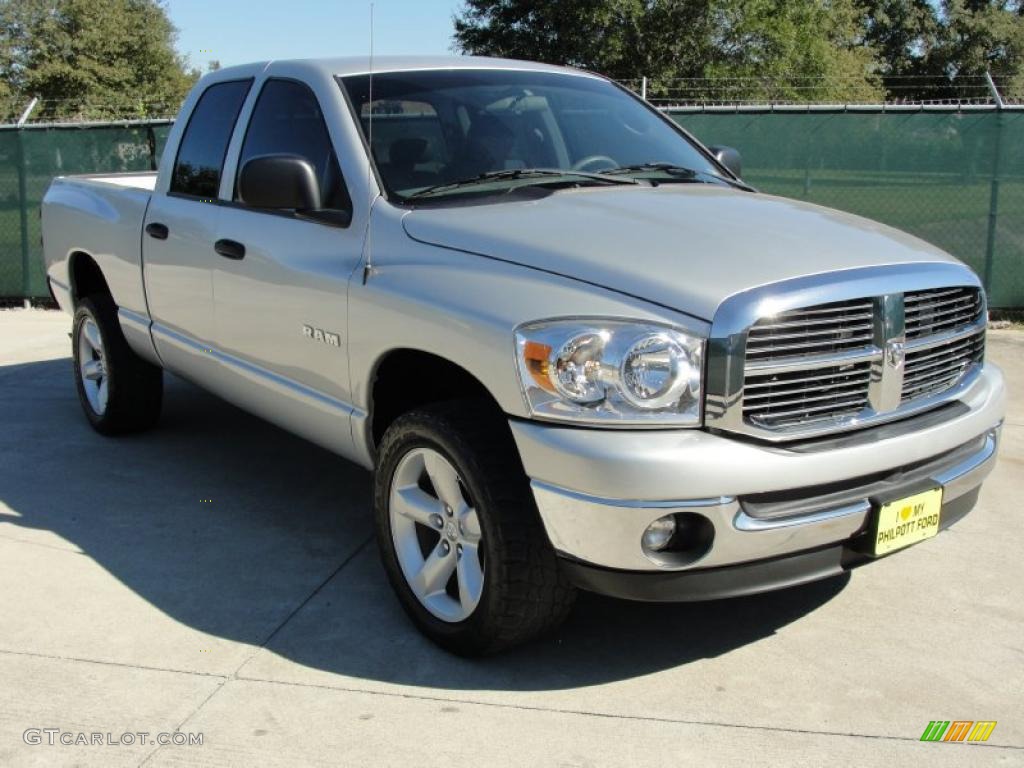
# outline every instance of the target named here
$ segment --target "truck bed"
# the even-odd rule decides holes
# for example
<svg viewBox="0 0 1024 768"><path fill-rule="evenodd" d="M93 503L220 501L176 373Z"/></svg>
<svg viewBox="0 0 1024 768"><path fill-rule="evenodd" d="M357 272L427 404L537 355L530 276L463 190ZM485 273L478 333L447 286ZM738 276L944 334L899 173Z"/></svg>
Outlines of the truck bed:
<svg viewBox="0 0 1024 768"><path fill-rule="evenodd" d="M70 310L70 261L74 253L85 253L99 265L116 304L123 309L145 316L147 312L142 280L141 237L146 212L156 181L156 172L80 175L55 178L46 192L41 207L44 261L53 294L64 309Z"/></svg>

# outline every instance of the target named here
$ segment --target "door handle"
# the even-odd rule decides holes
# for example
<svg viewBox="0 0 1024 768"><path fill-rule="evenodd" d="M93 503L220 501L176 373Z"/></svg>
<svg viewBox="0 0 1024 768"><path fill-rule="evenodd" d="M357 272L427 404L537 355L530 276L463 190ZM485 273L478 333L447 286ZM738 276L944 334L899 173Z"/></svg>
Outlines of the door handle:
<svg viewBox="0 0 1024 768"><path fill-rule="evenodd" d="M245 256L246 250L244 245L236 241L228 239L221 239L216 242L214 247L216 252L223 257L235 260L242 260Z"/></svg>
<svg viewBox="0 0 1024 768"><path fill-rule="evenodd" d="M155 239L166 240L169 235L169 230L166 225L154 222L147 225L145 228L146 233Z"/></svg>

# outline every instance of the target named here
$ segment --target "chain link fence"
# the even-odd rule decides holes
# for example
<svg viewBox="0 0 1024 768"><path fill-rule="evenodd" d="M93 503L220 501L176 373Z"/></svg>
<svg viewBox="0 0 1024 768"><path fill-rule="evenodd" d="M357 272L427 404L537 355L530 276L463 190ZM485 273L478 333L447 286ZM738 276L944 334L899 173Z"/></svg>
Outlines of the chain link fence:
<svg viewBox="0 0 1024 768"><path fill-rule="evenodd" d="M765 192L796 198L860 214L910 232L960 257L984 278L993 308L1024 308L1024 108L961 104L940 106L733 106L696 105L666 108L670 116L706 143L734 145L743 155L745 179ZM38 203L55 175L136 171L156 168L170 125L170 120L82 125L36 125L0 127L0 297L43 297L48 296L41 255Z"/></svg>
<svg viewBox="0 0 1024 768"><path fill-rule="evenodd" d="M95 124L0 126L0 298L39 298L48 296L42 257L39 210L41 200L52 178L59 175L140 171L155 169L170 127L170 120L136 123L130 122Z"/></svg>
<svg viewBox="0 0 1024 768"><path fill-rule="evenodd" d="M808 201L861 215L915 234L962 259L984 279L992 308L1024 308L1024 109L989 106L820 109L806 106L798 108L728 108L698 107L669 109L670 116L707 144L723 144L735 147L743 154L744 179L765 192Z"/></svg>
<svg viewBox="0 0 1024 768"><path fill-rule="evenodd" d="M892 75L867 79L861 75L841 76L786 76L774 74L766 76L731 76L668 78L620 78L618 82L660 108L688 107L790 105L854 105L877 106L884 100L886 105L947 106L993 105L999 102L1010 105L1024 105L1024 86L999 75L960 75L953 81L944 76Z"/></svg>

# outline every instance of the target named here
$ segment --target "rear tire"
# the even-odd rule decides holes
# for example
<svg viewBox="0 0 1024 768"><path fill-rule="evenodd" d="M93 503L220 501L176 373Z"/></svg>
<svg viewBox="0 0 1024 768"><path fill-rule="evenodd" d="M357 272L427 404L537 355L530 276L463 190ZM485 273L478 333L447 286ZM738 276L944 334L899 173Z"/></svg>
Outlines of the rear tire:
<svg viewBox="0 0 1024 768"><path fill-rule="evenodd" d="M570 611L576 591L562 573L542 525L506 421L487 404L459 400L418 409L396 419L381 441L375 478L375 514L378 543L388 578L407 614L424 634L448 651L467 657L493 653L530 640L558 625Z"/></svg>
<svg viewBox="0 0 1024 768"><path fill-rule="evenodd" d="M72 331L74 374L78 396L86 416L93 428L103 435L114 435L142 431L155 425L159 419L162 401L163 385L162 369L140 358L129 347L118 322L116 307L109 296L94 295L81 299L75 312Z"/></svg>

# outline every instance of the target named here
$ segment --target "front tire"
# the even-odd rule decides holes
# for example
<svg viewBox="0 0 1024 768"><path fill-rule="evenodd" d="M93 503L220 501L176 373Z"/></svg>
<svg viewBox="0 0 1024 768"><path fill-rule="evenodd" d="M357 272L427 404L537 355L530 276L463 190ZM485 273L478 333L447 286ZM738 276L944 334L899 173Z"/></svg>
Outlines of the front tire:
<svg viewBox="0 0 1024 768"><path fill-rule="evenodd" d="M488 406L469 402L451 402L418 409L397 419L382 438L375 480L375 516L381 556L390 581L405 611L424 634L448 651L467 656L492 653L532 639L559 624L571 608L575 591L561 572L538 515L506 422Z"/></svg>
<svg viewBox="0 0 1024 768"><path fill-rule="evenodd" d="M73 358L76 387L83 410L92 427L101 434L112 435L141 431L152 427L159 420L163 390L162 370L139 357L129 347L117 320L116 307L108 296L89 296L80 301L73 320Z"/></svg>

